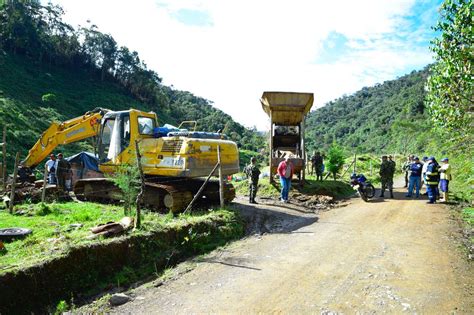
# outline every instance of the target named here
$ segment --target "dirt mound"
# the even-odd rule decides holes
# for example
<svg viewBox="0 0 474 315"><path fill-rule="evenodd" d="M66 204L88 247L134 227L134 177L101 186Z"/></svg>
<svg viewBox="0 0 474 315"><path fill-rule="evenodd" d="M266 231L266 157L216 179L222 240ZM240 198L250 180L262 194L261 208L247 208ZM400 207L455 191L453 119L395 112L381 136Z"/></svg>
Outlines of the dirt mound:
<svg viewBox="0 0 474 315"><path fill-rule="evenodd" d="M312 195L296 193L290 196L293 202L310 209L317 210L330 209L335 203L335 197L328 195Z"/></svg>

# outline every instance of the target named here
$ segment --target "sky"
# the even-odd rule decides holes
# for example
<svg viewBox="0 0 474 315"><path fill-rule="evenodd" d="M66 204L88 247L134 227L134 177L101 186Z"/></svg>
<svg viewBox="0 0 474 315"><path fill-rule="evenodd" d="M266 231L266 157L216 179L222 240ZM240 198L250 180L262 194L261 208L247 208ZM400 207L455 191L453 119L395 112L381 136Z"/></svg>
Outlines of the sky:
<svg viewBox="0 0 474 315"><path fill-rule="evenodd" d="M429 42L436 35L431 28L437 21L441 0L340 0L336 1L318 0L286 0L138 0L134 1L116 0L53 0L53 4L60 4L66 12L64 20L74 26L87 26L89 21L97 26L104 33L110 33L119 44L137 51L149 68L157 72L165 84L210 100L214 106L224 111L246 127L256 126L258 130L269 130L269 120L261 107L259 99L264 91L313 92L315 101L313 109L344 95L349 95L364 87L391 80L415 70L421 69L433 61L433 56L429 49Z"/></svg>

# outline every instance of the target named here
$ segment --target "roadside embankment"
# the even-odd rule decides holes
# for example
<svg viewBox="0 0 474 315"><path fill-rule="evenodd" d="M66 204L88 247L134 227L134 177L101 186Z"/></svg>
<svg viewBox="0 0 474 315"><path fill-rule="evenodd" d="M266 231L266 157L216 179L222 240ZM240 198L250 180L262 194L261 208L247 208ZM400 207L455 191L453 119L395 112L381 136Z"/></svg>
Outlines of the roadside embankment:
<svg viewBox="0 0 474 315"><path fill-rule="evenodd" d="M243 226L234 213L229 211L220 210L199 216L194 216L186 220L170 220L169 224L157 226L153 229L138 231L120 237L74 246L63 254L25 268L12 271L0 275L0 294L1 298L0 313L5 314L38 313L51 311L62 300L71 300L78 301L105 289L124 286L161 270L188 257L211 250L243 235Z"/></svg>

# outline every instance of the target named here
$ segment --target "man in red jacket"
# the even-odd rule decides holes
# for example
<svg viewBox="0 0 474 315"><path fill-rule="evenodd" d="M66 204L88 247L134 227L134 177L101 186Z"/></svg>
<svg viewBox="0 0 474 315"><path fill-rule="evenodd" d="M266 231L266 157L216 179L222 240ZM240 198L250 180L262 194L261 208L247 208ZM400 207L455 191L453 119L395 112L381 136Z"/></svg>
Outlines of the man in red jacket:
<svg viewBox="0 0 474 315"><path fill-rule="evenodd" d="M286 157L278 166L277 171L280 177L281 187L281 196L280 200L286 203L288 203L288 198L289 192L291 185L291 180L294 172L294 168L292 163L290 162L289 157Z"/></svg>

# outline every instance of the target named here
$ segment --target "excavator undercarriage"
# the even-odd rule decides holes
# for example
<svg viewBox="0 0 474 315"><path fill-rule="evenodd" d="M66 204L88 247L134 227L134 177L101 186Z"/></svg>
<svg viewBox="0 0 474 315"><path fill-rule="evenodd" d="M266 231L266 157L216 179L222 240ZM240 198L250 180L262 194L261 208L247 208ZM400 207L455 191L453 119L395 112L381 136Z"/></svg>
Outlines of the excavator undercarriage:
<svg viewBox="0 0 474 315"><path fill-rule="evenodd" d="M145 181L145 187L142 205L153 210L163 212L176 212L186 208L204 182L204 179L170 178L161 178L163 179L152 181ZM120 203L123 198L122 191L108 178L91 178L77 181L74 187L74 192L77 198L82 201L90 201L104 203ZM196 206L206 206L219 204L220 199L219 192L219 181L213 180L207 183L199 198L196 203ZM231 183L224 183L224 197L225 203L230 203L235 197L235 189Z"/></svg>

